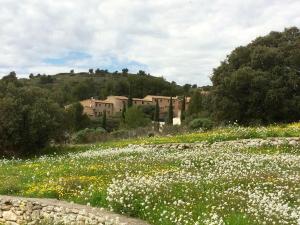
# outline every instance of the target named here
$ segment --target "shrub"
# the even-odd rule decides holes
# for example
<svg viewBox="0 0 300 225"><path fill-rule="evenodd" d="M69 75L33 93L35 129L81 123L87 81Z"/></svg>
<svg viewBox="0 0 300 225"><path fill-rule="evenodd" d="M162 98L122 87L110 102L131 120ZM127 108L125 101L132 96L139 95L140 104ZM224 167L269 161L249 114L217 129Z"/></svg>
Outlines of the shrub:
<svg viewBox="0 0 300 225"><path fill-rule="evenodd" d="M151 120L148 118L146 116L138 107L131 107L126 111L125 116L125 126L128 128L133 128L144 127L151 123Z"/></svg>
<svg viewBox="0 0 300 225"><path fill-rule="evenodd" d="M142 137L149 136L149 134L153 133L153 130L151 126L148 126L144 127L139 127L135 129L129 129L131 130L123 129L111 132L110 134L112 139L125 139L129 138Z"/></svg>
<svg viewBox="0 0 300 225"><path fill-rule="evenodd" d="M106 130L100 127L93 129L87 128L83 130L79 131L74 135L73 142L76 143L90 143L100 141L104 141L108 138Z"/></svg>
<svg viewBox="0 0 300 225"><path fill-rule="evenodd" d="M213 125L213 123L210 119L206 118L199 118L192 120L189 124L189 128L194 129L192 130L200 129L204 130L208 130L212 129Z"/></svg>
<svg viewBox="0 0 300 225"><path fill-rule="evenodd" d="M169 134L171 135L178 134L186 132L186 128L184 126L176 125L171 125L165 124L163 127L162 133L165 135Z"/></svg>

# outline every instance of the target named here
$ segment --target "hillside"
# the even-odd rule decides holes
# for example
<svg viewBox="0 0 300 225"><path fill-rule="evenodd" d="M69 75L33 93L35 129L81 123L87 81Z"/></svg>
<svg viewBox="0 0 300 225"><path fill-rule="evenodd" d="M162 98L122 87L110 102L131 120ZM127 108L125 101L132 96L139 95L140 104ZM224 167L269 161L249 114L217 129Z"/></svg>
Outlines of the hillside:
<svg viewBox="0 0 300 225"><path fill-rule="evenodd" d="M148 94L155 95L164 95L168 96L173 95L173 96L186 94L187 95L191 92L192 86L188 84L181 86L174 82L170 82L161 77L156 77L151 75L141 74L113 73L105 72L88 73L62 73L51 76L47 75L42 75L30 76L30 79L19 79L23 84L31 86L37 86L44 89L50 90L55 100L61 105L92 97L103 99L110 95L119 95L137 97L143 97ZM195 84L193 87L197 87Z"/></svg>

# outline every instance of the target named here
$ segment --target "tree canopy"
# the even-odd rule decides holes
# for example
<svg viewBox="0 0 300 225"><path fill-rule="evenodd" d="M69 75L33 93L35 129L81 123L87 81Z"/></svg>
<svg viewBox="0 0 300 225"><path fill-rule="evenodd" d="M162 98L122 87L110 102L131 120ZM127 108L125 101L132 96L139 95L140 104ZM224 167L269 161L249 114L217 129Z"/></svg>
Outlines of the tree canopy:
<svg viewBox="0 0 300 225"><path fill-rule="evenodd" d="M212 110L214 118L218 121L236 121L242 124L285 122L296 121L300 119L300 32L298 28L293 27L280 32L271 32L268 36L258 38L246 46L242 46L237 48L223 61L219 67L214 70L212 78L213 86Z"/></svg>

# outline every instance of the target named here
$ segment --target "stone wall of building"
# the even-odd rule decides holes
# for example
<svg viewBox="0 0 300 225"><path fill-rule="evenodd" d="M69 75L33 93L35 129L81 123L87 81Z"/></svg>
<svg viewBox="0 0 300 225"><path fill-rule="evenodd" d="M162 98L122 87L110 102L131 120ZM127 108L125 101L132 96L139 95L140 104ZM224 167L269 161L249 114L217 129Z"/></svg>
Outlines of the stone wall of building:
<svg viewBox="0 0 300 225"><path fill-rule="evenodd" d="M31 225L38 224L45 221L55 224L82 225L120 225L147 225L147 223L137 219L130 218L107 211L103 209L69 203L61 201L48 199L34 199L4 196L0 196L0 225Z"/></svg>

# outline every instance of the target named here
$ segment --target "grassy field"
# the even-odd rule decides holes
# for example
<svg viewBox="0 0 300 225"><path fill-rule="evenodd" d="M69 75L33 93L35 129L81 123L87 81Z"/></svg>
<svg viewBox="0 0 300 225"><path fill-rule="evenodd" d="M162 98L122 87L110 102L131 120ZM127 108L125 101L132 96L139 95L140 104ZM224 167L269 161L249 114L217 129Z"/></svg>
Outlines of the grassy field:
<svg viewBox="0 0 300 225"><path fill-rule="evenodd" d="M54 156L45 156L34 159L20 160L0 160L0 194L55 198L101 207L146 220L153 224L161 225L182 224L204 225L209 224L251 225L260 224L300 224L300 146L295 146L284 144L280 145L269 143L254 147L245 146L235 143L223 143L219 141L255 138L300 136L300 124L295 124L283 126L273 126L265 128L245 128L235 127L220 129L204 133L187 134L170 137L157 137L146 139L127 140L77 147L82 151ZM183 142L202 142L192 149L150 147L144 144ZM139 144L139 146L133 146L129 144Z"/></svg>
<svg viewBox="0 0 300 225"><path fill-rule="evenodd" d="M63 147L52 147L44 150L43 154L53 154L54 151L57 154L62 154L72 152L80 152L85 151L91 147L106 149L109 148L119 148L126 147L129 145L142 145L155 144L178 143L185 143L206 142L210 143L224 141L243 139L263 138L264 139L270 137L296 137L300 136L300 123L292 123L294 124L278 125L274 125L266 127L228 127L220 128L205 132L198 132L186 133L178 135L170 136L159 136L142 138L126 139L108 141L103 143L99 143L91 145L71 145Z"/></svg>

